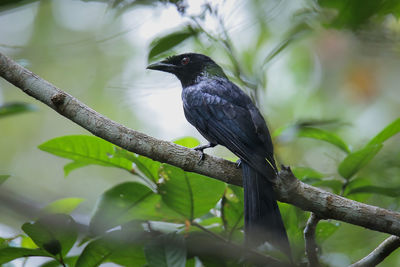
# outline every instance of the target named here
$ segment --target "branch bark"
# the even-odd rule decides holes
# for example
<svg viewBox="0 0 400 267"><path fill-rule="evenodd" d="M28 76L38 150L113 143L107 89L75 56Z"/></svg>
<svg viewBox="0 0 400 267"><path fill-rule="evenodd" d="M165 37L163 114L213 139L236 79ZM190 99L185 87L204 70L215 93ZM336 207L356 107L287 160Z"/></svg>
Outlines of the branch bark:
<svg viewBox="0 0 400 267"><path fill-rule="evenodd" d="M93 134L127 150L150 158L154 160L180 167L185 171L196 172L227 183L241 186L242 180L240 171L236 168L235 163L216 157L206 155L201 165L198 164L199 152L169 142L156 139L147 135L130 129L103 116L70 95L21 66L11 59L0 53L0 76L17 87L27 94L42 102L60 114L86 129ZM304 210L314 212L318 217L326 219L330 218L365 227L369 229L400 236L400 213L350 200L323 190L303 183L295 178L290 168L283 167L274 187L279 201L292 204Z"/></svg>
<svg viewBox="0 0 400 267"><path fill-rule="evenodd" d="M359 261L349 266L352 267L370 267L378 265L381 262L400 246L400 238L397 236L391 236L385 240L375 249L368 255Z"/></svg>
<svg viewBox="0 0 400 267"><path fill-rule="evenodd" d="M311 213L304 230L305 248L306 254L309 262L309 266L312 267L318 267L320 266L318 256L318 248L316 243L315 234L317 225L320 220L320 218L313 213Z"/></svg>

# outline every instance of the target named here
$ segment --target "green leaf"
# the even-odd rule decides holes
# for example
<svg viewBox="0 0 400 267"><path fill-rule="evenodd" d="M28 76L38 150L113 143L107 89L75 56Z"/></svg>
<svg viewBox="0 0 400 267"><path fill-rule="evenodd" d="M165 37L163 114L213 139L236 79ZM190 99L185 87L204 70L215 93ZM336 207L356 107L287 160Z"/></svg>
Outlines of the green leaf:
<svg viewBox="0 0 400 267"><path fill-rule="evenodd" d="M334 234L339 227L339 223L334 223L327 221L321 221L317 224L316 233L316 239L318 244L320 244Z"/></svg>
<svg viewBox="0 0 400 267"><path fill-rule="evenodd" d="M221 212L221 216L224 223L224 227L228 234L228 238L230 239L233 233L236 229L240 229L244 224L244 196L243 189L237 186L228 185L228 190L226 190L225 196L222 202Z"/></svg>
<svg viewBox="0 0 400 267"><path fill-rule="evenodd" d="M64 175L65 177L69 175L70 172L76 169L88 166L89 165L90 165L89 163L77 161L74 161L69 163L65 165L64 166Z"/></svg>
<svg viewBox="0 0 400 267"><path fill-rule="evenodd" d="M50 140L40 145L38 148L42 150L53 154L57 156L70 159L74 161L89 165L90 164L94 164L104 166L108 166L120 168L131 171L132 167L132 163L127 159L119 157L113 157L115 146L112 144L104 140L94 136L74 135L59 137Z"/></svg>
<svg viewBox="0 0 400 267"><path fill-rule="evenodd" d="M171 234L162 235L157 238L153 240L146 246L144 250L145 254L149 267L185 267L186 261L186 250L185 241L183 236L175 233L169 233Z"/></svg>
<svg viewBox="0 0 400 267"><path fill-rule="evenodd" d="M82 252L77 261L75 267L94 267L98 266L105 261L111 261L126 266L143 266L145 263L145 259L142 247L135 243L142 236L143 232L136 229L130 228L128 229L117 230L109 232L102 237L92 241L88 244Z"/></svg>
<svg viewBox="0 0 400 267"><path fill-rule="evenodd" d="M69 214L74 210L78 207L77 206L85 199L79 198L64 198L55 201L46 206L43 210L46 213L58 213Z"/></svg>
<svg viewBox="0 0 400 267"><path fill-rule="evenodd" d="M39 248L42 248L47 251L53 255L62 254L64 257L72 247L77 239L78 234L76 224L72 218L68 215L64 214L51 214L40 217L37 221L30 223L26 223L22 226L22 230L31 238Z"/></svg>
<svg viewBox="0 0 400 267"><path fill-rule="evenodd" d="M201 225L207 228L207 229L217 227L221 227L223 223L222 222L221 217L219 217L212 215L213 216L205 219L203 219L198 223Z"/></svg>
<svg viewBox="0 0 400 267"><path fill-rule="evenodd" d="M96 267L106 260L107 260L114 250L114 249L108 240L104 239L105 238L100 238L89 243L82 252L77 261L75 267Z"/></svg>
<svg viewBox="0 0 400 267"><path fill-rule="evenodd" d="M400 132L400 118L398 118L387 126L379 133L372 139L370 141L368 144L369 145L380 144L382 143L391 137Z"/></svg>
<svg viewBox="0 0 400 267"><path fill-rule="evenodd" d="M272 49L264 60L263 63L263 67L283 51L289 45L295 41L302 37L307 33L310 32L310 26L306 23L300 23L293 26L287 33L286 31L285 37L279 44Z"/></svg>
<svg viewBox="0 0 400 267"><path fill-rule="evenodd" d="M21 103L6 103L8 104L0 105L0 118L3 117L10 115L14 115L20 113L37 110L36 106L32 105L33 104Z"/></svg>
<svg viewBox="0 0 400 267"><path fill-rule="evenodd" d="M372 195L364 194L355 194L349 195L349 192L353 189L359 187L367 186L371 185L371 179L370 179L357 176L353 178L348 182L348 183L343 194L343 196L359 202L364 202Z"/></svg>
<svg viewBox="0 0 400 267"><path fill-rule="evenodd" d="M225 183L194 173L186 172L176 167L170 165L164 164L161 169L160 174L165 181L159 185L159 191L165 204L173 210L180 214L190 221L207 213L210 209L214 208L217 203L221 198L226 187Z"/></svg>
<svg viewBox="0 0 400 267"><path fill-rule="evenodd" d="M339 164L338 171L340 175L346 179L349 179L355 174L363 167L379 152L383 145L381 144L374 144L372 145L368 145L365 147L357 151L351 153Z"/></svg>
<svg viewBox="0 0 400 267"><path fill-rule="evenodd" d="M143 247L142 245L129 244L127 245L122 246L118 249L114 250L114 252L110 255L109 260L109 261L117 264L123 266L145 266L146 262L147 262L144 254Z"/></svg>
<svg viewBox="0 0 400 267"><path fill-rule="evenodd" d="M303 229L308 217L307 213L296 207L287 203L283 203L279 202L279 207L282 217L287 233L290 238L291 246L296 247L300 247L304 246L304 239L302 231L299 231L299 229Z"/></svg>
<svg viewBox="0 0 400 267"><path fill-rule="evenodd" d="M300 137L304 137L311 138L327 142L336 146L342 150L347 153L351 153L349 149L345 143L340 137L333 133L321 129L309 127L303 127L298 129L298 136Z"/></svg>
<svg viewBox="0 0 400 267"><path fill-rule="evenodd" d="M189 148L193 148L200 145L200 141L197 139L193 137L185 137L172 141L175 143L182 146Z"/></svg>
<svg viewBox="0 0 400 267"><path fill-rule="evenodd" d="M103 193L97 206L95 213L92 218L90 224L90 231L95 234L101 233L114 227L133 220L146 220L167 219L174 216L174 212L168 209L160 208L161 197L144 185L136 182L126 182L115 186Z"/></svg>
<svg viewBox="0 0 400 267"><path fill-rule="evenodd" d="M116 148L115 150L114 157L119 157L124 158L134 163L137 168L142 173L148 178L154 182L158 182L158 174L161 163L140 155L137 155L133 153L126 150L120 148Z"/></svg>
<svg viewBox="0 0 400 267"><path fill-rule="evenodd" d="M32 249L13 247L8 247L0 249L0 264L3 264L11 261L18 258L34 256L38 256L51 257L51 255L47 252L42 249Z"/></svg>
<svg viewBox="0 0 400 267"><path fill-rule="evenodd" d="M400 195L400 187L385 187L375 186L369 185L371 186L364 186L353 188L350 191L349 189L348 195L354 194L365 193L375 194L388 196L391 197L399 197Z"/></svg>
<svg viewBox="0 0 400 267"><path fill-rule="evenodd" d="M75 264L78 258L78 256L73 256L69 257L63 258L63 262L68 266L73 267L71 266L75 266ZM63 267L59 261L57 260L54 260L41 264L40 267Z"/></svg>
<svg viewBox="0 0 400 267"><path fill-rule="evenodd" d="M4 238L1 238L0 236L0 249L4 248L9 246L9 240L8 240Z"/></svg>
<svg viewBox="0 0 400 267"><path fill-rule="evenodd" d="M186 29L174 32L171 33L155 39L150 45L150 51L148 56L148 60L149 62L155 59L156 57L161 55L175 47L187 39L197 34L197 31L190 27L187 27Z"/></svg>
<svg viewBox="0 0 400 267"><path fill-rule="evenodd" d="M0 175L0 185L6 181L10 176L11 175Z"/></svg>
<svg viewBox="0 0 400 267"><path fill-rule="evenodd" d="M317 0L318 4L322 7L335 9L333 20L326 26L328 26L340 29L347 29L356 30L372 22L376 24L379 18L384 19L389 13L399 17L400 9L400 3L396 0L377 1L375 0L351 0L341 1L321 0ZM326 10L321 9L325 14L326 17Z"/></svg>
<svg viewBox="0 0 400 267"><path fill-rule="evenodd" d="M149 158L139 155L138 157L137 155L137 160L135 161L134 162L136 166L141 172L145 174L146 177L150 178L153 182L157 182L159 177L158 178L159 169L161 165L161 163L153 160Z"/></svg>
<svg viewBox="0 0 400 267"><path fill-rule="evenodd" d="M344 183L340 180L334 179L327 179L318 181L312 183L313 186L329 188L333 190L331 191L336 194L337 194L341 191L343 184Z"/></svg>
<svg viewBox="0 0 400 267"><path fill-rule="evenodd" d="M30 249L34 249L38 248L38 247L29 236L22 235L21 240L21 247Z"/></svg>
<svg viewBox="0 0 400 267"><path fill-rule="evenodd" d="M294 176L300 180L310 179L314 179L319 180L325 176L325 175L309 167L293 167L292 169Z"/></svg>

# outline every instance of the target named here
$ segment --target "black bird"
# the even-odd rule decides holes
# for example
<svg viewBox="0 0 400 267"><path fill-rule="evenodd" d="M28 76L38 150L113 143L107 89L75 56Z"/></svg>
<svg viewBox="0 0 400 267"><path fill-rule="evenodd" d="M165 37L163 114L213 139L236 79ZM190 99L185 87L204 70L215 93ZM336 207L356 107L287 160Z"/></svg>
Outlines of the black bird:
<svg viewBox="0 0 400 267"><path fill-rule="evenodd" d="M222 144L240 158L243 173L245 228L245 243L250 246L257 246L267 241L281 250L290 257L290 248L286 232L276 200L273 193L272 182L277 178L277 170L273 155L273 147L270 135L264 119L259 111L248 96L237 86L228 79L221 68L210 58L201 54L188 53L169 57L162 61L150 65L146 68L172 73L180 80L183 88L182 97L185 117L210 143L196 148L203 153L203 149Z"/></svg>

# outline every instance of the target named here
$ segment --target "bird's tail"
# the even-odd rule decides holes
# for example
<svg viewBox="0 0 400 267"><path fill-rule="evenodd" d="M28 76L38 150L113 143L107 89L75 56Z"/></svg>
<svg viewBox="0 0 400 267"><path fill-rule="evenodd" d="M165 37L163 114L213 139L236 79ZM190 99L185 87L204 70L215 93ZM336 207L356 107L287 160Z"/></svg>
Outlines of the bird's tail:
<svg viewBox="0 0 400 267"><path fill-rule="evenodd" d="M246 163L246 162L242 162L244 197L245 231L245 241L247 245L253 246L257 246L267 241L269 243L282 251L291 258L290 246L287 235L275 197L271 182L252 168Z"/></svg>

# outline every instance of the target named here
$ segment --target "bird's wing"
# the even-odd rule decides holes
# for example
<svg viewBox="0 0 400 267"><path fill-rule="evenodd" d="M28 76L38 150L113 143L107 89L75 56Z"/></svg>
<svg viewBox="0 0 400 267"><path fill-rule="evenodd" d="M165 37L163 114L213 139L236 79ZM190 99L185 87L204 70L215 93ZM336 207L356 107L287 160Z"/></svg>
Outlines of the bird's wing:
<svg viewBox="0 0 400 267"><path fill-rule="evenodd" d="M270 161L272 158L272 143L270 151L265 149L266 145L262 139L260 139L259 121L253 121L261 119L247 106L239 105L237 99L228 99L221 94L217 95L203 87L202 90L195 90L184 99L184 107L185 115L189 122L196 127L203 136L211 142L223 145L251 166L260 172L266 174L271 171L271 166L267 163L266 158ZM263 125L265 125L264 121L261 116Z"/></svg>

